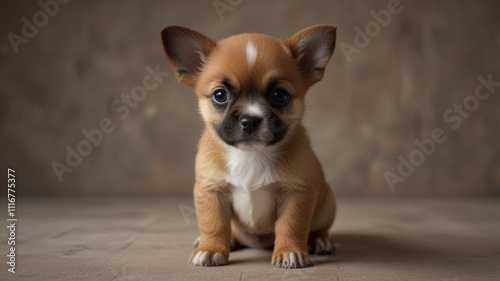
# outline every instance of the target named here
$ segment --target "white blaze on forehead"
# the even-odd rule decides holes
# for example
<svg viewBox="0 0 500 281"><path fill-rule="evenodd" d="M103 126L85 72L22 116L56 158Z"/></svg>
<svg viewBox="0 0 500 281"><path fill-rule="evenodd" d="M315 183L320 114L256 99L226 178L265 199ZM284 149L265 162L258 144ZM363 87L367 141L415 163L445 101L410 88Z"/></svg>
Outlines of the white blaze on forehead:
<svg viewBox="0 0 500 281"><path fill-rule="evenodd" d="M249 70L251 70L256 60L258 52L256 47L252 41L250 40L249 40L246 45L246 53L248 65Z"/></svg>
<svg viewBox="0 0 500 281"><path fill-rule="evenodd" d="M245 108L245 110L244 112L249 115L253 116L257 116L261 117L264 116L264 113L261 107L257 104L251 103L252 104L248 104Z"/></svg>

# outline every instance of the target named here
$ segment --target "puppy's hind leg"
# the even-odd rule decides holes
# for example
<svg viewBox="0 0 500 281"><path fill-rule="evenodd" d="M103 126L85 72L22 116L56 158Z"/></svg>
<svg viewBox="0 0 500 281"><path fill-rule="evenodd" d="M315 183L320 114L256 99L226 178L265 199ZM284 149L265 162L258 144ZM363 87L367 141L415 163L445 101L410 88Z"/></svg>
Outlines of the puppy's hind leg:
<svg viewBox="0 0 500 281"><path fill-rule="evenodd" d="M310 233L308 241L308 249L310 254L319 255L332 255L335 251L335 247L331 240L330 239L328 233L328 231L319 231L321 232L316 232Z"/></svg>

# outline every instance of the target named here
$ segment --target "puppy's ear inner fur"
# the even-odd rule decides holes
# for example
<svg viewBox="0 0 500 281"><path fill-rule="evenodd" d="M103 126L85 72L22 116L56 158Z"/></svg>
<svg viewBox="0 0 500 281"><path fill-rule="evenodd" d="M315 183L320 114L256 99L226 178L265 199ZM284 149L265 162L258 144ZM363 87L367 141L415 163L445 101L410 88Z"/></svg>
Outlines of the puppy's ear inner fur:
<svg viewBox="0 0 500 281"><path fill-rule="evenodd" d="M166 26L161 32L162 42L168 59L174 70L178 80L192 88L196 85L197 77L202 68L205 61L210 53L216 45L215 41L200 33L190 29L178 26Z"/></svg>
<svg viewBox="0 0 500 281"><path fill-rule="evenodd" d="M301 30L283 42L291 51L299 67L307 85L310 86L319 81L323 78L325 68L329 61L333 53L335 48L336 30L336 26L330 25L317 25Z"/></svg>

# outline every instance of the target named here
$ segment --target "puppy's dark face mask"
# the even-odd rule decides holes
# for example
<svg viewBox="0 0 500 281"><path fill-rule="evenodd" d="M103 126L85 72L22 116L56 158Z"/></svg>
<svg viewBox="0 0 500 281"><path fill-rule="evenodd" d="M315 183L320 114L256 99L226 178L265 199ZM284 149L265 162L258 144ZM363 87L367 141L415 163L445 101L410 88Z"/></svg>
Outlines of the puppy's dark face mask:
<svg viewBox="0 0 500 281"><path fill-rule="evenodd" d="M246 147L250 147L255 145L262 146L269 146L279 143L286 135L290 122L287 118L287 112L289 113L293 110L291 102L292 96L284 89L277 87L276 82L273 81L263 89L254 89L240 90L231 85L229 81L224 81L224 86L215 90L211 97L211 101L215 109L220 112L221 116L220 122L216 122L213 126L219 137L226 143L233 146Z"/></svg>

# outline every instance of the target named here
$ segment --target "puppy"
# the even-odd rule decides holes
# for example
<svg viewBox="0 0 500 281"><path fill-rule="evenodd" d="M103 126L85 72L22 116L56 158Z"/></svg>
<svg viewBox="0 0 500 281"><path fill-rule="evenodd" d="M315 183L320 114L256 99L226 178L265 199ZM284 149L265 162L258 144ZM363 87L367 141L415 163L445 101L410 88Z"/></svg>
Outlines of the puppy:
<svg viewBox="0 0 500 281"><path fill-rule="evenodd" d="M200 141L195 166L194 198L200 235L197 245L190 258L191 264L203 266L215 266L227 264L230 250L236 246L244 246L260 248L273 248L272 263L279 267L291 268L308 266L311 262L308 254L332 254L334 249L328 235L328 231L333 222L336 210L333 193L326 182L320 164L311 147L310 141L301 122L304 111L304 99L309 87L321 80L335 47L336 27L329 25L316 25L300 31L284 41L262 34L241 34L217 41L190 29L178 26L168 26L162 30L161 35L167 57L179 81L190 87L196 94L199 100L199 111L205 124L205 128Z"/></svg>

